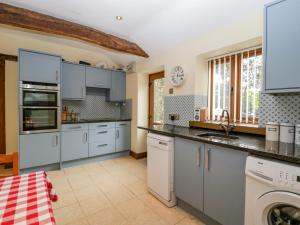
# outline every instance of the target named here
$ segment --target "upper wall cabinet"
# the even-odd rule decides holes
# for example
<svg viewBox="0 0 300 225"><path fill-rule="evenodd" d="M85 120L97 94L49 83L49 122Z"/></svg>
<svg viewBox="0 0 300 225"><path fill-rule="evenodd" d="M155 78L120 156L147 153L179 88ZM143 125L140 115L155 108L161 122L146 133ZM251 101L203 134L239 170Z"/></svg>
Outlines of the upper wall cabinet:
<svg viewBox="0 0 300 225"><path fill-rule="evenodd" d="M264 69L265 75L264 88L266 93L295 92L300 90L300 65L299 61L300 57L300 47L299 43L300 37L300 13L299 15L300 4L300 0L279 0L265 6L265 16L264 39Z"/></svg>
<svg viewBox="0 0 300 225"><path fill-rule="evenodd" d="M99 88L103 88L107 89L111 88L111 72L112 71L99 68L97 68L86 66L86 86L88 87Z"/></svg>
<svg viewBox="0 0 300 225"><path fill-rule="evenodd" d="M124 102L126 99L126 76L125 72L121 71L112 71L111 76L111 88L108 97L108 101L115 102Z"/></svg>
<svg viewBox="0 0 300 225"><path fill-rule="evenodd" d="M61 63L61 57L53 55L41 53L25 50L19 50L19 68L20 80L23 81L37 82L46 83L53 83L55 84L60 83Z"/></svg>
<svg viewBox="0 0 300 225"><path fill-rule="evenodd" d="M62 62L62 99L79 100L84 100L86 96L86 82L85 67L84 65L74 64L66 62Z"/></svg>

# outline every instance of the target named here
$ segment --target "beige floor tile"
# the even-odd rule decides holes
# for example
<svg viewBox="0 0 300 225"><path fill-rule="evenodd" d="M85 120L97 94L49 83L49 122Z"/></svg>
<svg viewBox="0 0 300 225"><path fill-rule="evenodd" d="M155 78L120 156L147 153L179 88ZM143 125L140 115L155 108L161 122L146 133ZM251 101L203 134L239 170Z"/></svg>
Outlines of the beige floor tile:
<svg viewBox="0 0 300 225"><path fill-rule="evenodd" d="M147 187L146 182L142 180L137 180L139 181L129 184L125 184L126 188L127 188L133 193L137 196L140 195L146 194L148 191L147 192Z"/></svg>
<svg viewBox="0 0 300 225"><path fill-rule="evenodd" d="M71 175L73 176L68 176L68 179L70 184L72 188L72 190L76 190L81 189L92 186L94 185L91 179L88 175L84 176L78 175Z"/></svg>
<svg viewBox="0 0 300 225"><path fill-rule="evenodd" d="M126 225L169 225L156 214L151 211L149 211L147 212L141 213L139 216L133 219L127 220Z"/></svg>
<svg viewBox="0 0 300 225"><path fill-rule="evenodd" d="M76 197L75 199L75 194L74 196L73 192L67 192L69 193L59 194L58 195L58 200L57 202L53 202L52 205L54 209L56 209L71 205L78 203Z"/></svg>
<svg viewBox="0 0 300 225"><path fill-rule="evenodd" d="M64 168L64 173L67 175L80 174L85 173L85 171L83 167L84 166L72 166L74 167L70 167Z"/></svg>
<svg viewBox="0 0 300 225"><path fill-rule="evenodd" d="M90 225L121 225L125 224L126 221L116 209L112 208L108 208L100 211L94 214L89 216L88 219Z"/></svg>
<svg viewBox="0 0 300 225"><path fill-rule="evenodd" d="M98 163L101 164L99 165L106 167L112 166L117 164L116 163L114 160L104 160Z"/></svg>
<svg viewBox="0 0 300 225"><path fill-rule="evenodd" d="M139 181L139 178L135 177L137 176L132 175L125 171L125 174L123 174L120 176L118 176L118 179L121 183L125 185L129 185L133 183L135 183Z"/></svg>
<svg viewBox="0 0 300 225"><path fill-rule="evenodd" d="M73 205L72 205L57 209L54 210L54 214L56 221L58 225L64 225L80 219L84 218L84 215L79 205L80 204L75 204Z"/></svg>
<svg viewBox="0 0 300 225"><path fill-rule="evenodd" d="M97 187L102 191L106 193L116 189L124 188L122 184L116 180L111 180L113 181L108 181L100 183L97 183Z"/></svg>
<svg viewBox="0 0 300 225"><path fill-rule="evenodd" d="M79 219L72 221L66 225L89 225L88 219L86 218L81 218L83 219Z"/></svg>
<svg viewBox="0 0 300 225"><path fill-rule="evenodd" d="M92 185L91 186L80 189L74 190L74 194L77 200L79 201L93 197L102 196L103 196L103 193L96 187L98 186Z"/></svg>
<svg viewBox="0 0 300 225"><path fill-rule="evenodd" d="M72 192L72 188L71 188L70 184L66 178L65 178L58 179L54 179L50 181L53 183L53 186L56 191L59 195L66 193Z"/></svg>
<svg viewBox="0 0 300 225"><path fill-rule="evenodd" d="M102 173L90 175L89 177L90 177L94 184L99 184L100 182L100 184L109 182L118 181L117 178L110 174L111 173L106 172L102 172Z"/></svg>
<svg viewBox="0 0 300 225"><path fill-rule="evenodd" d="M105 193L105 194L109 200L110 200L112 204L116 205L120 203L131 199L135 196L124 187L119 187L121 188L116 188Z"/></svg>
<svg viewBox="0 0 300 225"><path fill-rule="evenodd" d="M175 225L205 225L197 219L193 217L189 216L191 217L188 217L182 220L178 223Z"/></svg>
<svg viewBox="0 0 300 225"><path fill-rule="evenodd" d="M53 170L55 171L50 171L46 172L50 179L51 180L57 178L65 177L63 176L65 175L63 170Z"/></svg>
<svg viewBox="0 0 300 225"><path fill-rule="evenodd" d="M164 205L160 205L160 206L152 210L156 213L165 221L169 224L176 224L183 219L189 215L186 213L181 209L177 207L169 208Z"/></svg>
<svg viewBox="0 0 300 225"><path fill-rule="evenodd" d="M123 215L123 217L127 219L128 220L132 220L136 218L140 215L148 212L152 210L146 206L142 201L136 198L133 199L129 200L116 205L117 210Z"/></svg>
<svg viewBox="0 0 300 225"><path fill-rule="evenodd" d="M108 199L103 195L101 195L96 196L82 200L79 201L79 204L82 209L82 210L86 216L92 215L101 210L112 207L112 206Z"/></svg>

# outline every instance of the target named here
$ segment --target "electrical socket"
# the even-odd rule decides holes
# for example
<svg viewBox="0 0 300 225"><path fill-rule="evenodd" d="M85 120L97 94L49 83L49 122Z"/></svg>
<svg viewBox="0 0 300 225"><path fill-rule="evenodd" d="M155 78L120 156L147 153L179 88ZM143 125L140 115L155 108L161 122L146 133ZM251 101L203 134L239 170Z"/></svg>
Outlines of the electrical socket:
<svg viewBox="0 0 300 225"><path fill-rule="evenodd" d="M178 114L169 114L169 120L173 120L172 121L176 120L180 120L180 115Z"/></svg>

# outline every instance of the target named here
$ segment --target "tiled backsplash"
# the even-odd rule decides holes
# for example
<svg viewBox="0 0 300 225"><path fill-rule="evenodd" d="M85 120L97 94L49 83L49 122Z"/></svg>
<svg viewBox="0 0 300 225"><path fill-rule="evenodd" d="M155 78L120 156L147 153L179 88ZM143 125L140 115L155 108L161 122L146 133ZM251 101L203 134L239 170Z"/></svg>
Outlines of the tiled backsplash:
<svg viewBox="0 0 300 225"><path fill-rule="evenodd" d="M194 110L197 107L206 107L207 105L207 97L205 96L186 95L182 96L165 96L164 100L165 104L164 111L164 120L165 124L169 124L181 126L189 126L189 121L193 120ZM180 114L180 120L177 120L173 122L169 119L169 114L174 114L172 113L176 113Z"/></svg>
<svg viewBox="0 0 300 225"><path fill-rule="evenodd" d="M279 94L275 95L267 94L260 94L259 120L259 126L264 128L266 122L270 121L279 122L289 122L295 124L300 123L300 93L295 93L291 94ZM208 105L208 101L207 96L202 96L186 95L184 96L166 96L164 102L165 100L165 107L164 120L165 124L172 124L182 126L189 126L189 121L193 120L194 109L200 107L205 107ZM172 113L176 113L180 114L180 120L172 122L169 118L169 114L174 114Z"/></svg>
<svg viewBox="0 0 300 225"><path fill-rule="evenodd" d="M263 127L266 123L270 121L275 122L288 122L296 124L300 123L300 93L296 93L292 94L279 94L275 95L267 94L260 94L259 121L259 126Z"/></svg>
<svg viewBox="0 0 300 225"><path fill-rule="evenodd" d="M131 100L127 100L124 107L122 104L106 102L105 90L101 90L87 89L86 100L83 101L63 100L63 105L67 105L69 107L69 111L74 110L72 111L80 113L80 119L87 119L110 118L131 118Z"/></svg>

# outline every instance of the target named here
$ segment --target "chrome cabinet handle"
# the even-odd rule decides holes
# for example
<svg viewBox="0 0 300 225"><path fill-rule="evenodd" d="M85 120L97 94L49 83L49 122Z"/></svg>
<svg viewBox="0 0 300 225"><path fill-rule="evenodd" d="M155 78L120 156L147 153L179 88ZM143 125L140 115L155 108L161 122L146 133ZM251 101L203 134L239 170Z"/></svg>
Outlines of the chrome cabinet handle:
<svg viewBox="0 0 300 225"><path fill-rule="evenodd" d="M197 157L196 155L197 159L196 157L197 166L200 167L201 155L201 146L200 146L197 151Z"/></svg>
<svg viewBox="0 0 300 225"><path fill-rule="evenodd" d="M206 152L205 163L205 167L208 172L210 168L210 155L211 149L208 149Z"/></svg>
<svg viewBox="0 0 300 225"><path fill-rule="evenodd" d="M88 135L86 131L83 136L83 143L87 143L88 139Z"/></svg>
<svg viewBox="0 0 300 225"><path fill-rule="evenodd" d="M102 132L98 132L98 134L104 134L109 132L107 131L100 131Z"/></svg>
<svg viewBox="0 0 300 225"><path fill-rule="evenodd" d="M58 81L58 71L56 69L56 81Z"/></svg>
<svg viewBox="0 0 300 225"><path fill-rule="evenodd" d="M126 126L128 124L119 124L119 126Z"/></svg>
<svg viewBox="0 0 300 225"><path fill-rule="evenodd" d="M107 125L99 125L96 127L107 127Z"/></svg>
<svg viewBox="0 0 300 225"><path fill-rule="evenodd" d="M98 83L94 85L98 86L104 86L104 84L100 83Z"/></svg>
<svg viewBox="0 0 300 225"><path fill-rule="evenodd" d="M78 126L74 127L69 127L69 129L80 129L81 127L82 126Z"/></svg>
<svg viewBox="0 0 300 225"><path fill-rule="evenodd" d="M55 135L55 147L59 146L58 145L58 135Z"/></svg>
<svg viewBox="0 0 300 225"><path fill-rule="evenodd" d="M159 144L162 145L167 146L169 144L159 141Z"/></svg>
<svg viewBox="0 0 300 225"><path fill-rule="evenodd" d="M86 96L85 95L85 91L83 86L82 88L82 97Z"/></svg>
<svg viewBox="0 0 300 225"><path fill-rule="evenodd" d="M117 130L116 137L119 138L119 130Z"/></svg>
<svg viewBox="0 0 300 225"><path fill-rule="evenodd" d="M106 144L101 144L103 145L98 145L98 147L104 147L108 145Z"/></svg>

